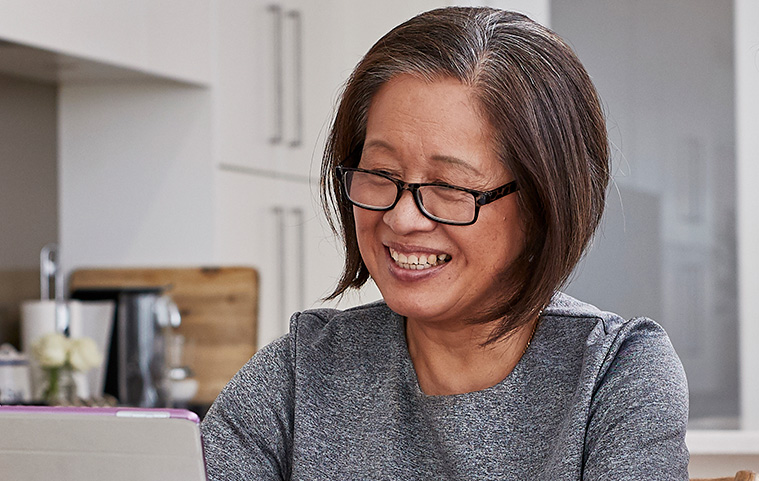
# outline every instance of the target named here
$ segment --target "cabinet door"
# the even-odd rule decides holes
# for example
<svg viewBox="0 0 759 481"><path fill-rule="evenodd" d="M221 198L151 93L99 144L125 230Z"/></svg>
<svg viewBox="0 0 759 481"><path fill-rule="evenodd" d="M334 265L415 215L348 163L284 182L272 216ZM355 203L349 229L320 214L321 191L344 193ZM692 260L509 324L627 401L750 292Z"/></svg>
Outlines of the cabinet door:
<svg viewBox="0 0 759 481"><path fill-rule="evenodd" d="M285 333L288 317L286 299L294 288L288 284L285 274L286 269L280 262L288 257L282 239L283 222L280 212L283 207L280 200L284 198L282 192L286 189L297 191L301 186L291 186L291 182L221 170L217 172L216 187L215 250L217 262L223 265L241 265L255 267L259 273L259 288L258 337L259 347L265 345Z"/></svg>
<svg viewBox="0 0 759 481"><path fill-rule="evenodd" d="M307 180L312 169L316 178L323 144L323 134L331 112L332 101L340 79L331 66L331 25L334 21L330 2L226 0L217 4L217 45L216 120L217 156L219 164L240 166L254 173L274 173Z"/></svg>
<svg viewBox="0 0 759 481"><path fill-rule="evenodd" d="M278 89L282 87L276 83L279 76L277 59L274 49L278 48L274 39L280 37L281 11L270 6L268 2L255 0L225 0L213 3L216 10L216 71L214 87L214 130L216 158L219 164L243 166L260 170L274 170L279 162L280 151L275 147L282 137L281 123L277 117Z"/></svg>
<svg viewBox="0 0 759 481"><path fill-rule="evenodd" d="M283 30L284 128L285 142L289 149L281 170L292 174L309 175L311 179L319 179L320 161L337 102L345 82L358 62L374 42L393 27L420 12L441 5L434 0L390 1L379 2L366 0L286 0L283 4L285 21Z"/></svg>
<svg viewBox="0 0 759 481"><path fill-rule="evenodd" d="M336 98L342 84L349 73L342 69L336 40L345 23L349 21L337 7L334 1L292 0L286 5L284 34L285 122L285 134L289 158L286 167L298 169L294 173L308 175L313 179L319 179L320 165L326 138L332 119Z"/></svg>
<svg viewBox="0 0 759 481"><path fill-rule="evenodd" d="M251 0L227 0L218 4L217 117L218 160L220 164L242 167L253 173L272 173L293 178L318 179L321 156L338 97L344 83L357 63L375 41L394 26L422 11L439 6L438 2L427 0L376 2L348 0L281 0L275 3Z"/></svg>
<svg viewBox="0 0 759 481"><path fill-rule="evenodd" d="M327 292L341 265L334 249L331 254L331 261L324 258L331 253L324 249L321 224L310 201L310 185L303 183L220 170L217 174L215 233L216 262L227 265L242 265L255 267L259 272L259 345L263 346L287 332L289 319L292 313L312 306L323 293Z"/></svg>

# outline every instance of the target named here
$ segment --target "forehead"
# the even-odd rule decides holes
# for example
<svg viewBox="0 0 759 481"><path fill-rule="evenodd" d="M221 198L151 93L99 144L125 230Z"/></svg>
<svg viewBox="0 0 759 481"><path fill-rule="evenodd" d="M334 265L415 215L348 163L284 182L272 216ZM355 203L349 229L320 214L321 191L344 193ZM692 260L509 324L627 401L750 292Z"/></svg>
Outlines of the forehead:
<svg viewBox="0 0 759 481"><path fill-rule="evenodd" d="M409 75L400 75L385 83L373 97L368 113L364 154L371 154L375 151L392 154L397 161L423 160L429 162L440 162L478 170L492 170L500 167L492 128L483 116L473 89L455 79L447 77L431 80Z"/></svg>
<svg viewBox="0 0 759 481"><path fill-rule="evenodd" d="M410 74L401 74L395 76L381 86L371 99L367 123L367 130L379 121L388 118L395 120L399 117L408 116L418 121L441 125L448 123L452 125L464 124L481 135L490 133L491 127L482 114L477 97L473 88L464 84L455 78L444 76L432 79Z"/></svg>

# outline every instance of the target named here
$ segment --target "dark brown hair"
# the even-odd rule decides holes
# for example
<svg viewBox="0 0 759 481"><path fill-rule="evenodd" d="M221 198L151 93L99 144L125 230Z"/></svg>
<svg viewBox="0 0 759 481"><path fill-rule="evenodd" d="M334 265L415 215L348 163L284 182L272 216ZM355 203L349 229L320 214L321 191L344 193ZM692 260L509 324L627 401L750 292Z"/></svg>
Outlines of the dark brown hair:
<svg viewBox="0 0 759 481"><path fill-rule="evenodd" d="M475 314L470 322L485 322L501 319L489 338L493 342L535 318L565 282L588 246L602 215L609 176L609 150L603 113L593 83L571 48L552 31L517 13L485 8L450 7L423 13L396 27L377 42L363 58L347 81L327 143L322 165L322 199L332 227L343 237L346 258L343 274L330 299L363 285L370 276L358 249L352 207L341 194L334 168L338 165L356 166L366 133L367 115L373 97L380 87L396 75L411 74L429 80L450 77L473 89L483 116L493 128L499 158L519 182L518 201L526 232L525 250L496 281L504 285L502 299L494 299L495 307Z"/></svg>

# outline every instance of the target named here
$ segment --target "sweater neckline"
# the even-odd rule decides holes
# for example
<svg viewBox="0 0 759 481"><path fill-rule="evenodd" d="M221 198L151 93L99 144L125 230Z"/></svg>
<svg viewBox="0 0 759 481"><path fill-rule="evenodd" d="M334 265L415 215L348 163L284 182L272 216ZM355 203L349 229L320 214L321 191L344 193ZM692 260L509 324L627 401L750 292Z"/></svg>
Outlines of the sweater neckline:
<svg viewBox="0 0 759 481"><path fill-rule="evenodd" d="M543 322L539 322L530 344L511 372L503 379L494 385L480 390L463 393L439 395L432 395L424 393L420 386L418 377L411 358L405 332L405 317L393 312L395 331L395 337L399 344L402 355L401 361L404 376L412 391L417 398L430 402L439 402L444 403L475 400L480 398L511 391L521 383L529 369L527 368L535 348L540 342Z"/></svg>

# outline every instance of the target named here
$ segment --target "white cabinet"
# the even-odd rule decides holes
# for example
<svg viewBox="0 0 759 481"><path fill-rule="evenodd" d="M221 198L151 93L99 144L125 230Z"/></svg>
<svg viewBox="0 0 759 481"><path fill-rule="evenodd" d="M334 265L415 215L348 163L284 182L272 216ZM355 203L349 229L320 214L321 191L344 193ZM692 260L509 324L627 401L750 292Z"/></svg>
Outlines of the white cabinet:
<svg viewBox="0 0 759 481"><path fill-rule="evenodd" d="M318 168L326 124L329 119L335 92L342 78L331 65L332 25L336 22L332 1L286 1L273 3L269 1L227 0L215 3L218 44L216 48L216 133L218 141L218 164L246 167L255 173L275 173L305 180L310 174L318 178Z"/></svg>
<svg viewBox="0 0 759 481"><path fill-rule="evenodd" d="M183 0L179 2L172 0L143 0L143 25L145 41L143 63L147 71L165 75L192 83L207 85L211 82L212 72L211 64L212 54L211 22L212 0ZM97 2L110 4L115 2Z"/></svg>
<svg viewBox="0 0 759 481"><path fill-rule="evenodd" d="M217 209L214 231L218 263L252 265L259 271L260 286L259 295L259 346L263 346L286 332L287 321L291 313L304 308L304 290L306 266L303 264L304 224L299 218L304 218L303 192L309 188L306 184L222 170L217 173L216 205Z"/></svg>
<svg viewBox="0 0 759 481"><path fill-rule="evenodd" d="M275 12L269 9L266 1L236 0L214 2L216 13L215 30L216 45L214 49L215 56L214 101L214 132L217 163L224 165L236 165L269 170L281 163L280 154L281 150L274 147L279 141L279 122L275 117L277 89L282 88L273 81L275 60L273 39L276 30Z"/></svg>
<svg viewBox="0 0 759 481"><path fill-rule="evenodd" d="M210 33L211 0L185 0L180 3L168 0L101 1L97 0L0 0L0 39L66 56L66 63L71 64L72 58L98 62L184 82L205 85L210 81L211 40Z"/></svg>
<svg viewBox="0 0 759 481"><path fill-rule="evenodd" d="M273 173L289 177L317 179L325 139L333 116L335 104L344 83L361 57L380 36L394 26L421 11L440 4L432 1L405 2L394 0L390 3L340 0L308 1L284 0L274 3L270 1L227 0L214 4L217 10L216 107L217 160L220 165L243 167L252 173Z"/></svg>

